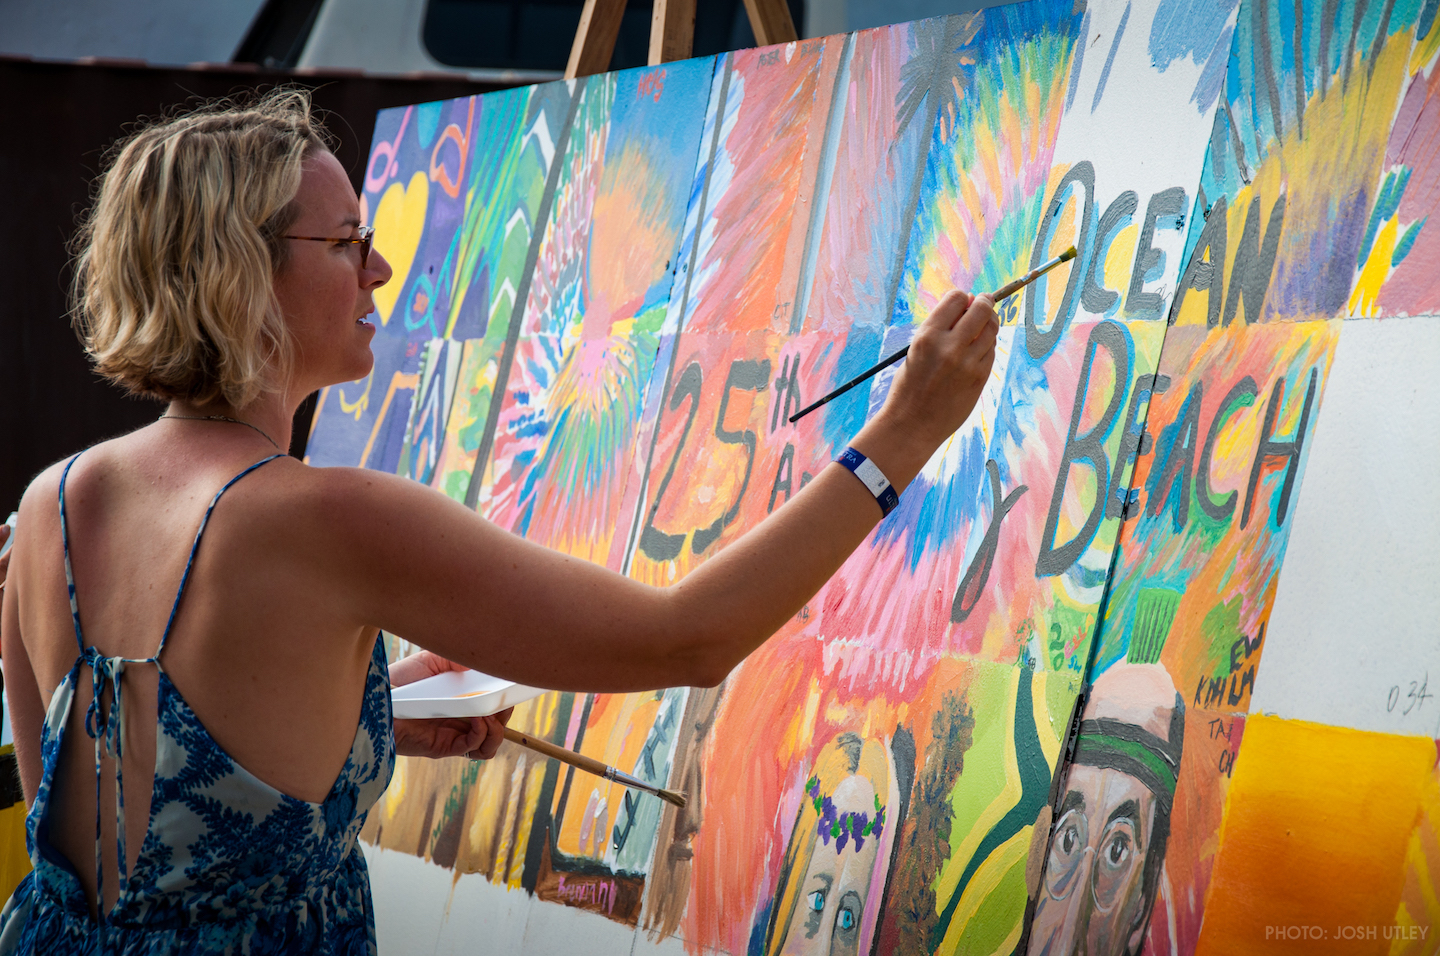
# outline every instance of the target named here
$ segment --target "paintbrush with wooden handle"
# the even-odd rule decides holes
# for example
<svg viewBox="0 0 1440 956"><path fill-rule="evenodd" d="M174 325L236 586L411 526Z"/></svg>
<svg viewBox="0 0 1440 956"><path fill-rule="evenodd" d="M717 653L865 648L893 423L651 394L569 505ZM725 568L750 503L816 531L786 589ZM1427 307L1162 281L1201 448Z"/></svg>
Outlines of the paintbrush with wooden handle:
<svg viewBox="0 0 1440 956"><path fill-rule="evenodd" d="M505 739L571 766L630 788L638 789L655 795L679 808L685 808L688 802L688 796L681 792L659 788L647 783L593 758L565 749L547 741L539 739L507 726L504 731Z"/></svg>
<svg viewBox="0 0 1440 956"><path fill-rule="evenodd" d="M874 366L868 369L812 404L789 417L788 422L794 423L812 411L826 404L904 358L908 353L910 345L906 346ZM1013 294L1057 266L1076 257L1077 253L1076 247L1072 245L1058 256L1041 265L1024 276L1006 284L992 294L992 301L997 302Z"/></svg>

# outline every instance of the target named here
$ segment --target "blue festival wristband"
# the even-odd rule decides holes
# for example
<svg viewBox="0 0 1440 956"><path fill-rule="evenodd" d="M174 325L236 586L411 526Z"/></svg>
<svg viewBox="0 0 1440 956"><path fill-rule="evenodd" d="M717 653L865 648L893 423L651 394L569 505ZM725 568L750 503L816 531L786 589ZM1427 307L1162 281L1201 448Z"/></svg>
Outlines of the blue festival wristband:
<svg viewBox="0 0 1440 956"><path fill-rule="evenodd" d="M855 474L875 498L882 510L882 517L887 516L898 506L899 495L888 479L873 462L851 447L847 447L835 461Z"/></svg>

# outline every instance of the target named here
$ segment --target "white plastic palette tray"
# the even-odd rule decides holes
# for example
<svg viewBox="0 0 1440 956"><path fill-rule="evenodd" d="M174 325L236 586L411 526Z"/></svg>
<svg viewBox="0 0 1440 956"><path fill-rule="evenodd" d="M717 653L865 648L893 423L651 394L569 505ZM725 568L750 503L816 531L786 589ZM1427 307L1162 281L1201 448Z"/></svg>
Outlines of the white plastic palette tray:
<svg viewBox="0 0 1440 956"><path fill-rule="evenodd" d="M392 689L392 708L395 719L415 719L449 717L473 717L490 715L543 694L545 690L519 684L471 670L448 672Z"/></svg>

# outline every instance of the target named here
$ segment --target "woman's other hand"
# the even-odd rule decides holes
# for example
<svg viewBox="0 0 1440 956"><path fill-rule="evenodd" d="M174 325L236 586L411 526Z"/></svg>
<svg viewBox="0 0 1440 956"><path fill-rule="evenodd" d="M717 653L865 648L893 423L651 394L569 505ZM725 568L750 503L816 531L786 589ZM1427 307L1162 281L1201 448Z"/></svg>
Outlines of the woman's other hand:
<svg viewBox="0 0 1440 956"><path fill-rule="evenodd" d="M503 740L503 731L513 712L513 707L494 715L469 718L398 719L393 722L398 755L438 758L466 755L474 759L488 760L494 756ZM391 686L401 686L445 672L466 670L462 666L425 649L389 666Z"/></svg>

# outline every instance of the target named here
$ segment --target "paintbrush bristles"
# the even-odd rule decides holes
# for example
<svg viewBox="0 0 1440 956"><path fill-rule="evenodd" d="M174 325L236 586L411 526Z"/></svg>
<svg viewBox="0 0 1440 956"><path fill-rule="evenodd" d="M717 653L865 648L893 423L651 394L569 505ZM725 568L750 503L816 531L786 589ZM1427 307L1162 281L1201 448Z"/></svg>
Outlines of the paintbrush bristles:
<svg viewBox="0 0 1440 956"><path fill-rule="evenodd" d="M508 726L504 729L504 739L587 772L625 786L651 793L682 809L688 805L688 797L682 792L662 789L624 773L591 757L562 748L548 741L531 736Z"/></svg>
<svg viewBox="0 0 1440 956"><path fill-rule="evenodd" d="M1017 292L1038 278L1059 265L1076 257L1077 253L1076 247L1072 245L1058 256L1039 266L1024 276L1009 283L992 293L992 301L998 302Z"/></svg>

